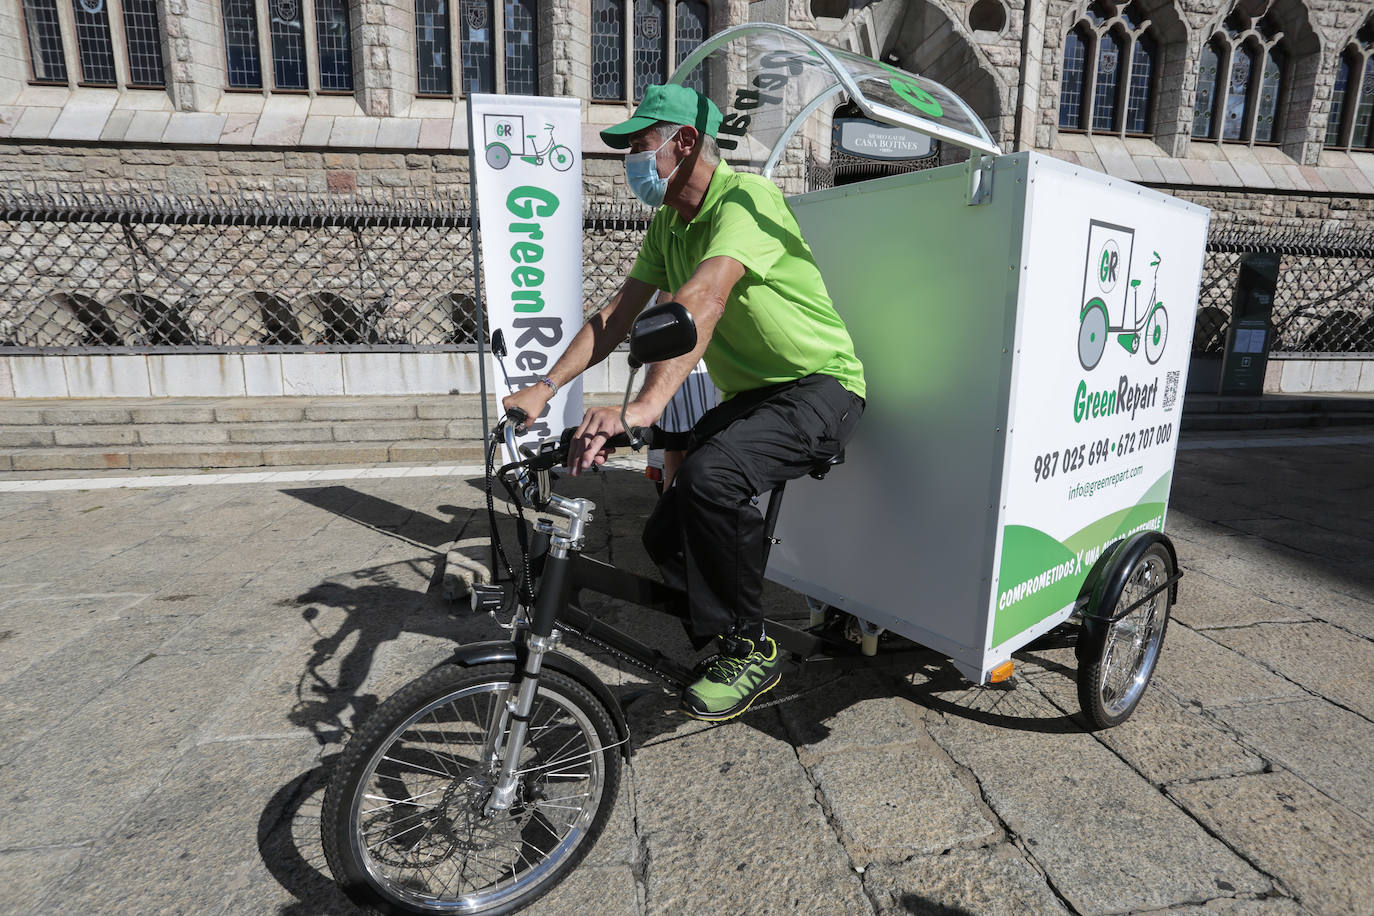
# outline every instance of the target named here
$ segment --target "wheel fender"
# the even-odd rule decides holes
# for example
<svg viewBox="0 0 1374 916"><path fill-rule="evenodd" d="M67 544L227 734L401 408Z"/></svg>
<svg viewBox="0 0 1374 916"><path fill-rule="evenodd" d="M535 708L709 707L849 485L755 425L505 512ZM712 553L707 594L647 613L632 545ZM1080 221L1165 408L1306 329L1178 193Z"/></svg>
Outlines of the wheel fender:
<svg viewBox="0 0 1374 916"><path fill-rule="evenodd" d="M1081 322L1092 309L1100 309L1106 315L1108 314L1105 302L1099 297L1092 297L1084 306L1080 312L1080 320ZM1110 319L1108 315L1108 325L1110 329Z"/></svg>
<svg viewBox="0 0 1374 916"><path fill-rule="evenodd" d="M1107 547L1086 578L1080 594L1080 600L1086 596L1087 604L1082 626L1084 631L1077 643L1078 648L1091 644L1093 638L1107 623L1091 616L1101 608L1114 608L1124 589L1131 570L1151 546L1158 543L1163 545L1169 557L1171 576L1177 568L1177 554L1170 538L1159 531L1142 531L1128 538L1114 542ZM1169 588L1168 597L1170 606L1176 603L1178 586L1176 582Z"/></svg>
<svg viewBox="0 0 1374 916"><path fill-rule="evenodd" d="M620 704L604 683L584 665L571 657L557 652L546 652L542 662L543 667L552 669L572 679L588 689L609 711L615 725L618 740L622 741L621 747L622 755L628 759L632 753L627 722ZM500 640L466 644L457 647L448 661L463 667L469 667L491 663L509 663L514 665L523 658L524 648L509 641Z"/></svg>

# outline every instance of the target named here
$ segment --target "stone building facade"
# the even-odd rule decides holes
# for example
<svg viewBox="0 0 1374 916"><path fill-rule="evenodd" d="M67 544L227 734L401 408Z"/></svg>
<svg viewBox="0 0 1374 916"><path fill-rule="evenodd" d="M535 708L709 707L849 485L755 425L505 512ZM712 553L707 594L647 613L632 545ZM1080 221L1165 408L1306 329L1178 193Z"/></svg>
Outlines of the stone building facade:
<svg viewBox="0 0 1374 916"><path fill-rule="evenodd" d="M1359 226L1374 200L1374 160L1365 108L1374 103L1374 71L1363 71L1374 44L1374 10L1354 0L783 0L715 0L692 4L638 0L543 0L521 4L441 0L36 0L3 0L0 4L0 180L53 182L92 189L123 185L186 194L220 191L319 192L367 188L462 192L467 182L464 101L472 18L505 19L519 5L532 13L524 38L538 49L525 64L540 93L583 98L587 198L624 201L617 158L600 143L596 130L625 116L634 106L626 97L637 63L622 67L620 97L608 99L602 76L607 11L617 15L622 59L636 63L655 40L665 73L690 46L679 33L694 16L712 33L749 20L779 22L940 81L968 100L1005 151L1035 149L1212 206L1221 221L1297 220L1315 229ZM1226 85L1206 85L1200 62L1210 47L1228 51L1235 68L1278 61L1277 86L1252 77L1250 107L1271 88L1280 96L1267 133L1248 126L1234 136L1198 137L1199 105L1211 101L1221 117L1231 107ZM1130 125L1119 115L1070 127L1064 95L1088 91L1103 103L1109 66L1132 56L1130 80L1141 81L1137 58L1143 45L1149 49L1145 121ZM346 13L351 91L324 88L321 22L328 2ZM163 86L137 84L129 24L139 12L155 10ZM256 13L257 87L231 86L231 25L247 10ZM450 92L424 92L421 58L436 45L424 31L442 13ZM280 64L294 49L276 43L283 20L321 39L298 41L294 52L305 51L303 89L278 89ZM113 72L91 80L91 8L102 10ZM810 134L779 176L798 191L801 156L827 157L826 139ZM489 53L512 39L511 22L486 22ZM503 89L507 67L493 66L487 84ZM1344 124L1331 112L1343 99L1352 110ZM1354 101L1354 88L1366 84L1363 101ZM1129 94L1118 86L1117 108Z"/></svg>

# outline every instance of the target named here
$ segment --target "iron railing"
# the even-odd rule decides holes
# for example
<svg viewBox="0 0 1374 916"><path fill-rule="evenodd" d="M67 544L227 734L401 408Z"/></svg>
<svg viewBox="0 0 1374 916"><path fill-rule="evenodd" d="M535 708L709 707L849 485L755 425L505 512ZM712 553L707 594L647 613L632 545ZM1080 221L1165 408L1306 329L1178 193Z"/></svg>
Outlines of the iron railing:
<svg viewBox="0 0 1374 916"><path fill-rule="evenodd" d="M456 197L260 197L244 195L183 198L133 193L71 193L33 187L0 191L0 349L9 352L68 352L92 349L203 351L307 349L474 349L476 329L470 210ZM1374 355L1374 232L1309 234L1230 224L1215 227L1208 242L1193 349L1199 355L1221 354L1231 317L1239 264L1247 252L1268 251L1280 254L1280 273L1272 314L1275 355ZM651 216L646 209L600 205L584 212L584 302L594 311L628 273Z"/></svg>
<svg viewBox="0 0 1374 916"><path fill-rule="evenodd" d="M1242 258L1250 252L1271 252L1279 255L1279 271L1270 320L1274 330L1271 356L1356 355L1374 356L1374 232L1303 233L1295 230L1228 225L1214 228L1208 244L1193 345L1195 355L1221 355L1231 320L1237 279Z"/></svg>
<svg viewBox="0 0 1374 916"><path fill-rule="evenodd" d="M476 345L471 212L462 199L437 197L285 197L217 196L193 198L0 189L0 349L35 351L95 349L213 350L328 348L470 349ZM651 214L643 209L598 206L584 212L584 301L597 303L629 269Z"/></svg>

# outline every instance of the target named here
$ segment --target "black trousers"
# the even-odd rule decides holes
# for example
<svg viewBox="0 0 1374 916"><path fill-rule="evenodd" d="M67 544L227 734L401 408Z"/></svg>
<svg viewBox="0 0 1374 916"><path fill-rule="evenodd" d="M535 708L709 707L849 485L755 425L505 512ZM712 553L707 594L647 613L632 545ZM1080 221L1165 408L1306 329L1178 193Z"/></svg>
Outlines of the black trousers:
<svg viewBox="0 0 1374 916"><path fill-rule="evenodd" d="M794 382L739 394L706 413L693 429L684 462L647 523L643 539L648 554L659 566L667 584L687 592L690 613L689 636L699 649L717 635L754 629L762 619L762 592L764 577L764 518L752 499L782 482L802 477L816 464L837 454L853 434L865 404L831 376L813 375Z"/></svg>

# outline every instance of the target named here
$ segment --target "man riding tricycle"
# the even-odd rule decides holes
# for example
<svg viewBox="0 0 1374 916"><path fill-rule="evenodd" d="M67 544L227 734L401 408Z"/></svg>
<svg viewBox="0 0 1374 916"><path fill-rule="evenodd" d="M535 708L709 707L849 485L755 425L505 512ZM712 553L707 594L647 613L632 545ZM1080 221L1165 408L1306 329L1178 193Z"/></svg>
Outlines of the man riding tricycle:
<svg viewBox="0 0 1374 916"><path fill-rule="evenodd" d="M1079 698L1090 727L1118 725L1133 712L1156 665L1180 573L1163 525L1187 352L1165 351L1144 377L1120 347L1087 368L1077 359L1083 268L1094 256L1089 228L1101 206L1182 265L1191 250L1197 270L1157 278L1174 302L1195 300L1207 212L1029 154L1000 157L980 121L944 87L774 26L750 25L720 33L691 55L669 85L649 88L632 118L602 133L609 146L627 150L626 179L638 198L659 208L628 278L539 381L510 395L488 443L488 488L500 480L520 516L514 563L491 525L506 581L472 586L474 610L510 612L510 639L469 645L383 703L346 746L327 789L321 823L333 875L354 898L393 912L507 912L530 904L578 866L606 824L634 738L611 690L560 646L574 636L654 675L678 691L683 714L714 723L754 710L793 667L848 669L924 647L942 652L974 684L1005 680L1015 652L1052 631L1076 635ZM599 466L614 449L638 446L676 388L703 356L723 400L694 427L685 460L646 524L644 544L662 579L630 574L583 553L595 505L554 492L555 471L579 475ZM967 162L786 200L766 177L819 102L841 95L875 119L929 133L969 150ZM589 409L578 425L534 447L517 445L517 430L543 413L552 395L630 336L630 366L649 365L645 384L619 407ZM599 618L585 594L601 594L682 619L700 658L675 659ZM689 73L737 41L750 64L738 76L754 95L720 93L723 106L681 84ZM763 618L765 577L805 594L813 610L808 627ZM718 158L721 147L762 168L764 177L737 171ZM780 111L757 111L766 84ZM735 100L747 99L753 120L742 121ZM643 308L658 288L672 301Z"/></svg>

